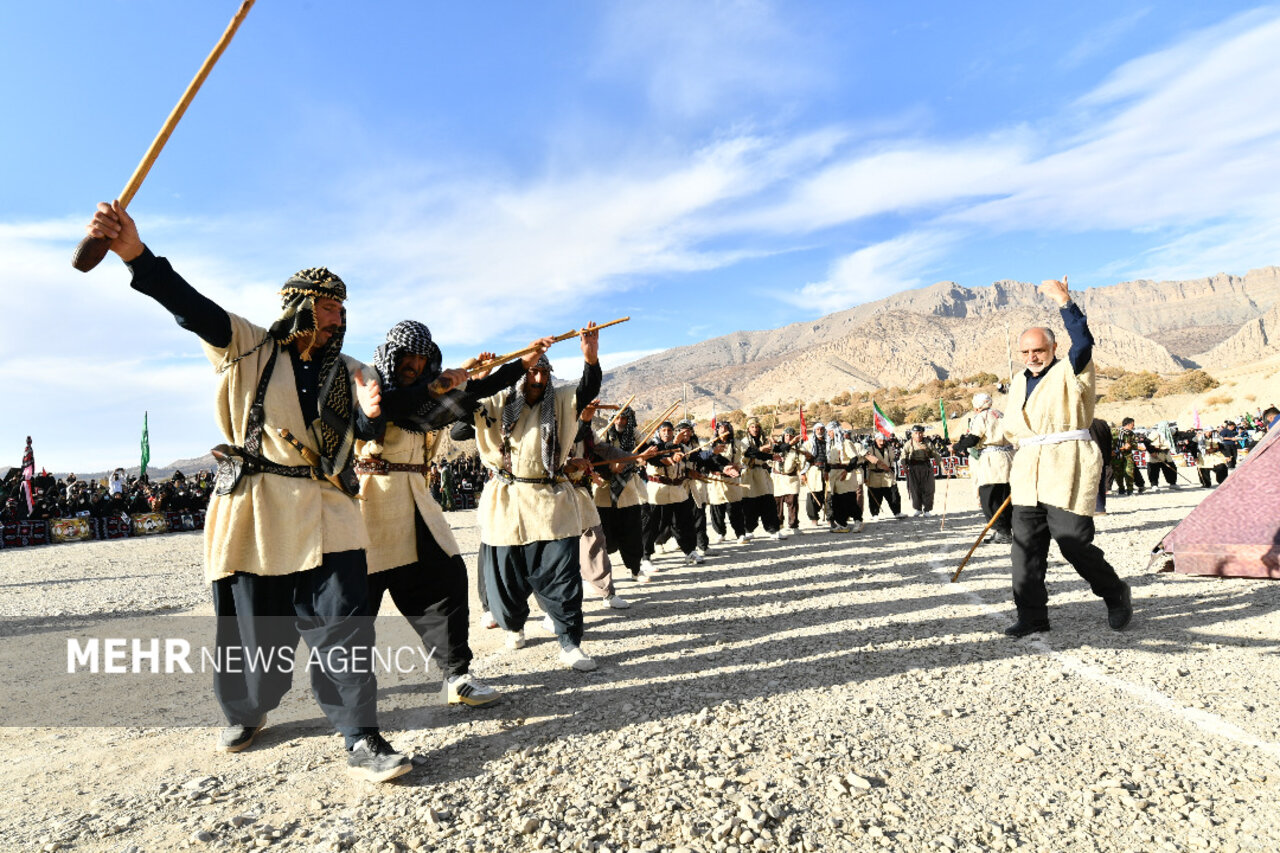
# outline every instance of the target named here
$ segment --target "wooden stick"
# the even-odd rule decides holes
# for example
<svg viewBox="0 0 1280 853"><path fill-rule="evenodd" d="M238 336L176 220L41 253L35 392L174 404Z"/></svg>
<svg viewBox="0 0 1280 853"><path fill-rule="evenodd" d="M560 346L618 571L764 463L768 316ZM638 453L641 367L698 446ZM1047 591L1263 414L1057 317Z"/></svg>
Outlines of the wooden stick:
<svg viewBox="0 0 1280 853"><path fill-rule="evenodd" d="M253 5L256 0L244 0L219 40L200 68L150 146L119 197L121 207L127 208L182 116ZM103 259L110 247L111 239L86 236L79 244L73 256L73 266L84 273L92 269Z"/></svg>
<svg viewBox="0 0 1280 853"><path fill-rule="evenodd" d="M641 442L633 449L633 453L638 452L645 444L649 442L661 427L661 425L680 404L678 399L660 416L656 419L656 423Z"/></svg>
<svg viewBox="0 0 1280 853"><path fill-rule="evenodd" d="M946 488L944 492L942 514L939 530L941 533L944 529L947 513L947 506L949 495L951 481L947 476L945 461L945 457L939 457L939 471L944 481Z"/></svg>
<svg viewBox="0 0 1280 853"><path fill-rule="evenodd" d="M475 365L467 369L468 374L475 375L490 370L495 367L521 357L535 350L536 346L529 346L524 348ZM582 329L576 329L553 338L553 343L570 339L588 331L595 331L628 321L631 317L627 316L600 325L590 325Z"/></svg>
<svg viewBox="0 0 1280 853"><path fill-rule="evenodd" d="M653 418L645 422L644 426L638 428L636 431L643 434L648 433L651 435L655 428L662 422L669 417L675 407L679 403L678 402L669 407L664 412Z"/></svg>
<svg viewBox="0 0 1280 853"><path fill-rule="evenodd" d="M307 464L312 468L314 473L326 480L345 493L346 491L337 475L321 475L321 459L317 453L299 440L286 428L278 428L277 433L280 437L296 449L302 456ZM363 499L363 496L356 495L356 499Z"/></svg>
<svg viewBox="0 0 1280 853"><path fill-rule="evenodd" d="M957 582L960 574L985 535L1002 513L1011 504L1011 495L1003 503L983 529L977 539L956 570L951 579L952 584Z"/></svg>

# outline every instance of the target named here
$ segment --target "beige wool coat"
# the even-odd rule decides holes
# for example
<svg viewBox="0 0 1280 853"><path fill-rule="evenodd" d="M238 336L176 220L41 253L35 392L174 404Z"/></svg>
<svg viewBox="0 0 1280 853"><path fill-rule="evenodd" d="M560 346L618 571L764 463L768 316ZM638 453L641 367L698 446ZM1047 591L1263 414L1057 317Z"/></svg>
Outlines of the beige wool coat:
<svg viewBox="0 0 1280 853"><path fill-rule="evenodd" d="M787 451L780 460L775 460L771 474L774 495L799 495L802 478L800 472L804 458L797 448L792 448Z"/></svg>
<svg viewBox="0 0 1280 853"><path fill-rule="evenodd" d="M211 496L204 530L205 578L210 582L239 572L278 577L319 567L325 554L367 548L368 540L356 501L325 480L261 474L246 477L232 494ZM204 353L219 374L215 400L215 419L225 442L242 447L246 436L247 420L262 372L271 353L271 344L255 348L267 335L267 330L230 313L232 337L225 349L203 344ZM291 358L283 349L277 358L264 400L265 420L262 436L262 456L280 465L298 466L307 464L300 453L276 434L278 428L287 428L297 439L314 450L319 444L311 437L299 404ZM366 378L376 375L371 367L344 355L344 361L352 378L351 395L355 406L355 374L362 370Z"/></svg>
<svg viewBox="0 0 1280 853"><path fill-rule="evenodd" d="M487 482L478 502L477 517L483 543L496 546L517 546L579 536L583 529L579 500L574 487L564 480L553 484L504 482L500 474ZM526 478L548 478L542 461L539 427L539 407L526 405L513 426L511 437L511 474ZM477 450L485 466L498 471L504 467L501 426L503 409L510 395L517 392L519 385L482 400L475 416ZM575 386L546 390L554 394L559 453L554 465L558 471L569 457L578 428Z"/></svg>
<svg viewBox="0 0 1280 853"><path fill-rule="evenodd" d="M368 570L370 574L414 563L418 560L416 535L415 514L420 516L443 551L452 558L461 552L440 506L432 496L425 474L401 471L384 474L360 474L362 500L358 505L370 539L367 551ZM388 423L383 441L356 442L357 458L377 456L389 463L427 465L434 454L437 433L421 434Z"/></svg>
<svg viewBox="0 0 1280 853"><path fill-rule="evenodd" d="M743 490L743 497L750 498L773 495L773 484L769 464L757 459L750 459L745 457L745 451L750 447L754 447L748 435L739 440L739 455L742 459L743 468L740 480Z"/></svg>
<svg viewBox="0 0 1280 853"><path fill-rule="evenodd" d="M832 494L844 494L859 491L865 480L864 469L858 468L853 470L833 469L829 474L828 487ZM866 454L861 444L846 437L840 442L830 442L828 450L829 462L842 464L859 460Z"/></svg>
<svg viewBox="0 0 1280 853"><path fill-rule="evenodd" d="M1010 443L1004 436L1000 422L1004 416L992 407L976 413L970 419L968 432L978 437L979 441L976 447L982 451L970 467L970 474L976 486L1009 483L1013 454ZM998 450L1000 447L1009 449Z"/></svg>
<svg viewBox="0 0 1280 853"><path fill-rule="evenodd" d="M1103 457L1096 444L1089 438L1040 445L1018 446L1022 439L1062 432L1088 429L1093 421L1096 402L1095 366L1091 360L1077 376L1068 359L1058 359L1044 373L1028 399L1025 370L1015 376L1010 393L1008 410L1000 422L1004 438L1018 447L1012 463L1010 478L1013 506L1034 506L1038 503L1066 510L1078 515L1093 516Z"/></svg>

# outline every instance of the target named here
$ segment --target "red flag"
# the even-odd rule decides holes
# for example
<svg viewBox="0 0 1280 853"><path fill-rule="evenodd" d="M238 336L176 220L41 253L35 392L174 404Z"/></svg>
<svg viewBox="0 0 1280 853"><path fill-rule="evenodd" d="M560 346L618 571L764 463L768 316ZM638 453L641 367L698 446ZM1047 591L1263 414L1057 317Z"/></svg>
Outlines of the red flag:
<svg viewBox="0 0 1280 853"><path fill-rule="evenodd" d="M710 430L713 441L717 433L717 416L714 401L710 423Z"/></svg>
<svg viewBox="0 0 1280 853"><path fill-rule="evenodd" d="M799 408L800 429L801 439L803 441L807 440L807 429L803 411L803 407L802 404Z"/></svg>
<svg viewBox="0 0 1280 853"><path fill-rule="evenodd" d="M32 481L35 473L34 464L34 457L31 438L27 436L25 449L22 464L22 489L27 505L28 515L34 511L34 499Z"/></svg>

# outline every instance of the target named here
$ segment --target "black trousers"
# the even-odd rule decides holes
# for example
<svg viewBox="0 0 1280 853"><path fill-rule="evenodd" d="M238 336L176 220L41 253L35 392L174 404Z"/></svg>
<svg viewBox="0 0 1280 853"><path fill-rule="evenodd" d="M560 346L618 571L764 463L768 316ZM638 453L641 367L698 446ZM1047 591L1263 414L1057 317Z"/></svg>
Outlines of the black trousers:
<svg viewBox="0 0 1280 853"><path fill-rule="evenodd" d="M851 518L858 523L863 522L863 505L864 501L861 488L854 491L839 493L830 493L830 511L832 520L839 526L845 526Z"/></svg>
<svg viewBox="0 0 1280 853"><path fill-rule="evenodd" d="M642 533L643 517L642 512L643 503L624 508L606 507L597 507L606 540L606 546L609 553L618 552L624 565L634 576L638 574L641 561L644 555Z"/></svg>
<svg viewBox="0 0 1280 853"><path fill-rule="evenodd" d="M238 573L211 583L216 623L216 647L223 656L230 648L242 651L245 664L234 668L224 667L214 674L214 695L230 725L255 725L276 706L291 687L294 669L309 670L313 695L322 711L350 747L364 734L377 732L376 677L368 663L375 640L368 595L365 551L355 550L325 554L319 567L286 575L268 576ZM316 658L316 666L297 656L298 639L303 639ZM250 665L249 661L263 661L268 653L273 655L268 666ZM281 655L293 655L288 665L281 665ZM365 659L358 666L352 651Z"/></svg>
<svg viewBox="0 0 1280 853"><path fill-rule="evenodd" d="M798 510L799 496L795 494L784 494L775 496L776 512L780 522L785 524L791 529L799 529Z"/></svg>
<svg viewBox="0 0 1280 853"><path fill-rule="evenodd" d="M978 487L979 502L985 518L988 522L1011 494L1011 488L1009 483L984 484ZM1002 513L993 526L994 530L999 533L1011 534L1012 524L1013 507L1011 506Z"/></svg>
<svg viewBox="0 0 1280 853"><path fill-rule="evenodd" d="M707 519L705 505L698 505L695 501L692 510L692 515L694 527L696 546L704 552L708 550L710 544L707 532Z"/></svg>
<svg viewBox="0 0 1280 853"><path fill-rule="evenodd" d="M932 512L936 487L932 467L928 462L923 464L909 464L907 473L908 492L914 510Z"/></svg>
<svg viewBox="0 0 1280 853"><path fill-rule="evenodd" d="M743 507L744 519L744 525L747 532L753 532L758 523L762 525L767 533L772 534L779 532L779 523L775 499L772 493L755 497L744 497L741 502Z"/></svg>
<svg viewBox="0 0 1280 853"><path fill-rule="evenodd" d="M1093 544L1095 528L1093 517L1074 514L1063 509L1038 504L1034 506L1012 506L1012 583L1015 604L1020 618L1030 621L1047 620L1047 592L1045 581L1050 540L1057 543L1063 556L1089 584L1094 594L1111 604L1119 600L1125 587L1099 548Z"/></svg>
<svg viewBox="0 0 1280 853"><path fill-rule="evenodd" d="M645 558L651 558L660 532L664 528L670 528L674 533L679 550L686 555L696 548L696 534L693 515L694 503L691 496L678 503L666 504L650 504L643 532L643 549Z"/></svg>
<svg viewBox="0 0 1280 853"><path fill-rule="evenodd" d="M467 673L473 656L469 644L469 610L466 566L460 554L450 558L438 544L420 515L415 512L418 562L368 575L370 609L374 618L379 614L384 594L389 591L396 607L422 639L424 648L434 652L435 658L448 677Z"/></svg>
<svg viewBox="0 0 1280 853"><path fill-rule="evenodd" d="M806 513L811 522L817 522L822 512L826 511L826 492L808 492L806 498Z"/></svg>
<svg viewBox="0 0 1280 853"><path fill-rule="evenodd" d="M882 503L887 501L890 511L895 515L901 514L901 494L896 484L886 487L867 487L870 515L874 517L878 516Z"/></svg>
<svg viewBox="0 0 1280 853"><path fill-rule="evenodd" d="M1214 485L1211 479L1211 471L1216 480L1217 484L1222 484L1228 476L1228 466L1224 464L1219 464L1209 468L1197 468L1199 479L1203 487L1207 488Z"/></svg>
<svg viewBox="0 0 1280 853"><path fill-rule="evenodd" d="M745 534L746 530L741 500L725 504L710 504L710 522L712 527L718 535L725 536L727 532L726 523L726 517L735 537L739 538Z"/></svg>
<svg viewBox="0 0 1280 853"><path fill-rule="evenodd" d="M502 629L510 631L522 630L529 616L529 595L533 595L554 624L558 640L563 649L579 645L583 635L583 619L582 608L583 588L580 572L580 551L579 536L554 540L539 541L519 546L485 546L490 552L484 560L491 612Z"/></svg>
<svg viewBox="0 0 1280 853"><path fill-rule="evenodd" d="M1162 471L1167 484L1171 486L1176 484L1177 480L1177 469L1173 462L1165 461L1167 462L1149 462L1147 468L1148 476L1152 486L1157 486L1159 483L1160 475Z"/></svg>

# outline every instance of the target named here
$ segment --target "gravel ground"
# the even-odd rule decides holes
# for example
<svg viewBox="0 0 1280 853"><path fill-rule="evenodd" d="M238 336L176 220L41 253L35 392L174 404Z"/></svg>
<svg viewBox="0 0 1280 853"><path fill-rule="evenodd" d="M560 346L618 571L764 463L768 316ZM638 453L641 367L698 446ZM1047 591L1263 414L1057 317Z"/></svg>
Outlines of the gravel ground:
<svg viewBox="0 0 1280 853"><path fill-rule="evenodd" d="M1050 574L1052 632L1015 642L998 633L1010 619L1007 546L982 545L958 585L948 579L982 524L968 485L958 483L944 533L937 518L870 522L861 535L811 532L780 542L720 546L703 567L678 568L673 555L658 561L670 570L645 587L619 582L634 608L615 612L589 602L584 648L602 664L595 674L573 673L555 664L556 641L532 628L527 649L507 651L498 632L474 628L475 673L508 694L501 705L479 710L440 705L437 680L380 681L380 714L386 735L419 765L398 782L375 787L346 777L338 738L328 732L302 682L287 698L298 719L268 726L251 751L229 757L212 752L215 727L7 728L0 730L0 763L10 792L0 809L0 849L130 850L674 850L1280 850L1280 664L1279 585L1265 581L1196 579L1148 572L1149 549L1205 495L1199 488L1112 500L1112 514L1098 519L1099 543L1134 590L1135 623L1122 634L1106 629L1104 607L1053 551ZM0 635L10 656L31 633L100 631L208 612L198 535L0 551ZM477 539L472 512L450 515L464 549L473 553ZM412 639L395 613L379 622L380 637Z"/></svg>

